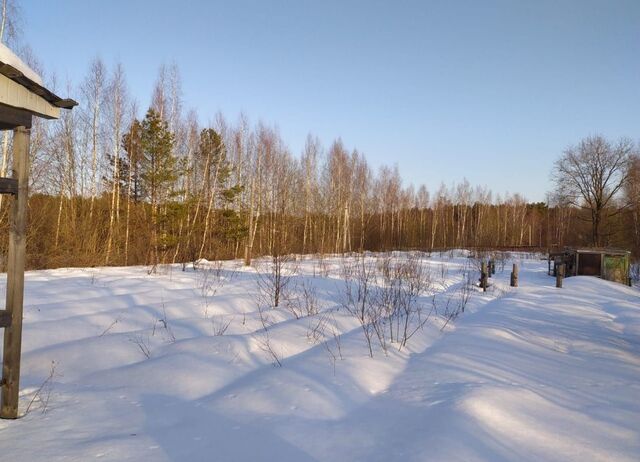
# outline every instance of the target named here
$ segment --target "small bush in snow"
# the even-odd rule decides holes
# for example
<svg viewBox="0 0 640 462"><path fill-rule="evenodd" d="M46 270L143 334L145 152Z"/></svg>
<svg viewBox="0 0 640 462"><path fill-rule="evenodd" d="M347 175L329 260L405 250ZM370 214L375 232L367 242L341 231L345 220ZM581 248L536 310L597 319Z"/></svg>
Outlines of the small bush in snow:
<svg viewBox="0 0 640 462"><path fill-rule="evenodd" d="M265 304L277 308L283 300L289 296L289 287L293 277L297 271L297 266L291 255L274 255L268 262L264 262L259 265L257 269L258 303Z"/></svg>
<svg viewBox="0 0 640 462"><path fill-rule="evenodd" d="M135 344L148 360L151 356L151 352L149 344L149 335L145 336L141 333L137 333L129 337L129 341Z"/></svg>

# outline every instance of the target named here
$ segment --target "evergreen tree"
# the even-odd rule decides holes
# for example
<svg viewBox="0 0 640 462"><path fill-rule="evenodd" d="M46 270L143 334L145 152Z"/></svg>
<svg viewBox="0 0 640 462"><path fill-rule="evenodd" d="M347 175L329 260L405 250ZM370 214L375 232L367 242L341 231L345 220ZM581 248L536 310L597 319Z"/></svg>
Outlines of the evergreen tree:
<svg viewBox="0 0 640 462"><path fill-rule="evenodd" d="M167 124L155 110L149 108L141 127L141 145L140 174L142 197L151 204L153 260L154 266L160 262L159 249L165 250L169 240L164 224L166 216L166 205L173 192L172 188L178 177L177 161L173 154L174 136L169 130Z"/></svg>
<svg viewBox="0 0 640 462"><path fill-rule="evenodd" d="M240 220L235 211L229 207L239 195L242 189L239 185L229 185L231 174L231 167L227 159L226 147L220 134L212 128L208 128L201 131L196 157L203 183L203 192L201 196L206 199L207 207L198 258L202 258L210 233L210 226L214 218L216 208L222 207L224 212L216 217L224 229L220 234L223 240L238 239L242 234L240 226Z"/></svg>
<svg viewBox="0 0 640 462"><path fill-rule="evenodd" d="M120 171L120 175L122 183L121 191L126 192L134 202L140 202L142 194L140 174L140 167L142 156L142 124L139 120L135 119L132 123L127 133L123 136L122 145L126 154L126 158L121 159Z"/></svg>
<svg viewBox="0 0 640 462"><path fill-rule="evenodd" d="M166 122L153 109L149 109L142 123L140 140L141 144L140 174L142 197L149 201L153 209L170 196L171 187L175 182L178 176L176 159L173 155L174 136L169 130Z"/></svg>

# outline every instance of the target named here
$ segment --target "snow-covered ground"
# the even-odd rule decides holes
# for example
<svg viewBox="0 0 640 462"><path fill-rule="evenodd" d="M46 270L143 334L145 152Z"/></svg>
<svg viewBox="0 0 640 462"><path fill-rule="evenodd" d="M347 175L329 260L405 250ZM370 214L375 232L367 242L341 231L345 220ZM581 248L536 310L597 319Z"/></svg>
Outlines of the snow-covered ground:
<svg viewBox="0 0 640 462"><path fill-rule="evenodd" d="M392 343L386 355L376 343L371 359L359 323L342 306L346 295L341 258L300 259L290 287L304 288L321 313L296 319L286 308L259 311L257 271L235 262L205 265L198 271L167 266L151 276L144 267L73 269L28 272L26 279L22 374L21 411L30 411L18 421L0 421L0 461L112 460L161 461L304 461L399 460L488 461L513 460L640 461L640 290L593 278L566 278L563 290L554 288L554 279L546 275L546 262L521 256L520 288L508 288L509 266L497 273L487 294L474 289L464 314L447 324L444 313L460 306L468 258L444 254L425 258L422 263L430 271L437 310L402 350ZM435 305L430 291L420 299L426 317Z"/></svg>

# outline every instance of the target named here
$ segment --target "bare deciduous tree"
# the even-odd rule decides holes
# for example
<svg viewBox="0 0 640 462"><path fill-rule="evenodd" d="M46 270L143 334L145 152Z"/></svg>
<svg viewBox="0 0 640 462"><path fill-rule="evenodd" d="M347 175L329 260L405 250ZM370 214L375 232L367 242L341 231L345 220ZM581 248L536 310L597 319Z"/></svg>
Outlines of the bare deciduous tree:
<svg viewBox="0 0 640 462"><path fill-rule="evenodd" d="M286 255L276 254L271 257L269 261L262 262L258 269L257 276L257 281L259 296L258 305L269 305L275 308L279 307L281 301L290 297L288 293L293 276L297 271L295 263L290 255Z"/></svg>
<svg viewBox="0 0 640 462"><path fill-rule="evenodd" d="M640 155L633 155L629 163L629 168L628 179L625 188L625 199L630 206L632 238L633 245L636 251L640 251Z"/></svg>
<svg viewBox="0 0 640 462"><path fill-rule="evenodd" d="M570 204L581 208L589 213L589 219L591 223L591 232L592 244L596 246L602 245L603 241L601 226L604 220L617 213L619 209L612 209L613 202L618 196L629 174L628 166L633 146L632 142L624 138L614 144L600 136L592 136L582 140L577 146L569 147L555 164L553 174L558 194Z"/></svg>
<svg viewBox="0 0 640 462"><path fill-rule="evenodd" d="M112 152L110 165L112 169L111 176L112 188L110 214L105 264L109 264L111 255L115 231L116 230L115 223L119 215L121 191L121 175L120 160L121 142L124 125L126 102L126 86L123 68L121 64L117 64L114 70L109 86L110 99L108 107L111 124Z"/></svg>
<svg viewBox="0 0 640 462"><path fill-rule="evenodd" d="M89 73L82 86L82 91L87 104L83 109L84 123L90 133L91 155L91 199L89 217L90 221L93 217L95 202L98 191L98 155L101 148L100 144L102 140L101 131L104 127L102 118L102 108L104 100L104 92L106 84L106 72L104 64L100 58L97 58L91 63Z"/></svg>

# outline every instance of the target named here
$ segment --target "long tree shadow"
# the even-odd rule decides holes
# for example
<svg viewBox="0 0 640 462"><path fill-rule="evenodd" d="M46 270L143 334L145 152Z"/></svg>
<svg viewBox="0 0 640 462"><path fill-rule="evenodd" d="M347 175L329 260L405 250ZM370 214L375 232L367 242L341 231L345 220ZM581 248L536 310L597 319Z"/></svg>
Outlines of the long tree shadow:
<svg viewBox="0 0 640 462"><path fill-rule="evenodd" d="M291 461L306 462L316 460L299 448L284 440L267 425L234 421L204 406L200 402L187 401L164 395L148 394L142 396L141 403L145 414L144 431L157 442L158 448L169 461ZM151 448L148 460L158 460L157 454L153 453Z"/></svg>

